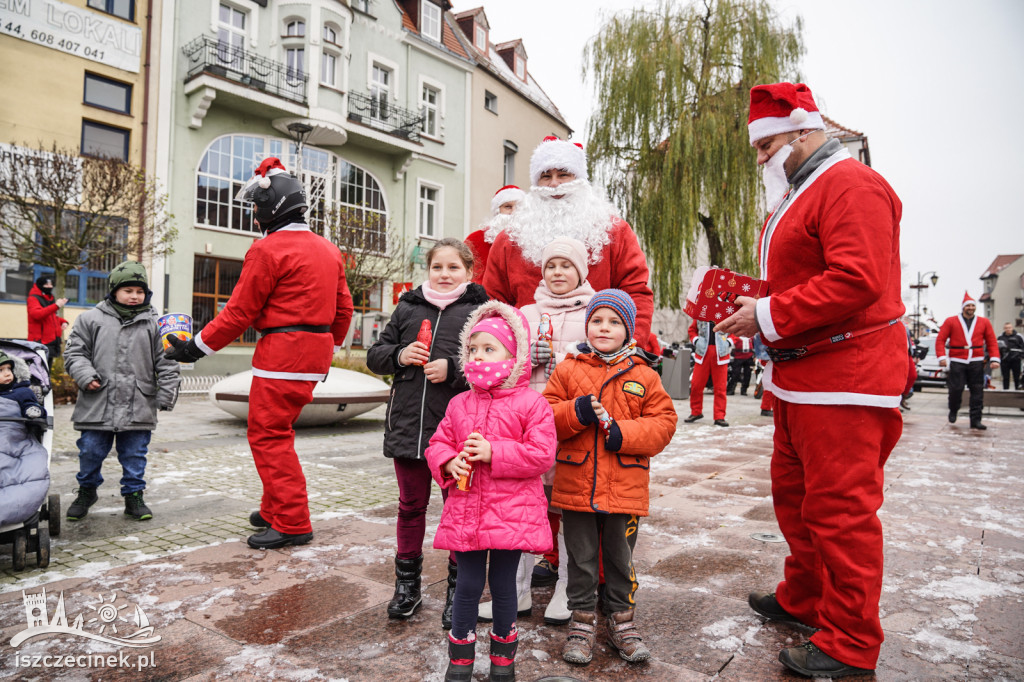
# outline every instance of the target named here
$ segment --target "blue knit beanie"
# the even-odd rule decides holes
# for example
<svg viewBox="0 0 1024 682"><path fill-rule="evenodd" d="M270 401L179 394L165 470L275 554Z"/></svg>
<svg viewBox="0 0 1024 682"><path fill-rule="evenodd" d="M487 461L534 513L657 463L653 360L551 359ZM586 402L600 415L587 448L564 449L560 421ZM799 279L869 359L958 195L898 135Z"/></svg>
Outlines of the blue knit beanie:
<svg viewBox="0 0 1024 682"><path fill-rule="evenodd" d="M589 321L595 310L601 307L611 308L622 320L626 326L627 334L626 342L628 343L634 336L636 312L636 307L630 296L624 291L617 289L606 289L594 294L586 310L586 321L589 326Z"/></svg>

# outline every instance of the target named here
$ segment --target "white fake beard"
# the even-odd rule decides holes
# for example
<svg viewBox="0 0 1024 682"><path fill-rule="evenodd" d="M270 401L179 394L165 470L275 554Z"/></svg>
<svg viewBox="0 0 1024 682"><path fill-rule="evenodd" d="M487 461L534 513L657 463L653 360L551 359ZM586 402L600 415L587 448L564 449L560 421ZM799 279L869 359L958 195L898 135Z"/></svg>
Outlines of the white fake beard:
<svg viewBox="0 0 1024 682"><path fill-rule="evenodd" d="M619 213L612 204L586 180L577 179L554 188L533 186L517 207L505 232L509 239L520 247L524 259L540 266L544 247L557 237L568 237L577 239L586 246L589 256L588 263L593 264L600 261L603 249L611 242L610 230Z"/></svg>
<svg viewBox="0 0 1024 682"><path fill-rule="evenodd" d="M790 185L784 169L784 163L793 151L793 147L789 144L785 144L762 166L762 179L765 189L766 205L769 213L775 212L789 190Z"/></svg>
<svg viewBox="0 0 1024 682"><path fill-rule="evenodd" d="M508 214L498 213L487 220L479 228L485 230L484 239L485 243L493 243L499 234L508 229L512 222L513 214Z"/></svg>

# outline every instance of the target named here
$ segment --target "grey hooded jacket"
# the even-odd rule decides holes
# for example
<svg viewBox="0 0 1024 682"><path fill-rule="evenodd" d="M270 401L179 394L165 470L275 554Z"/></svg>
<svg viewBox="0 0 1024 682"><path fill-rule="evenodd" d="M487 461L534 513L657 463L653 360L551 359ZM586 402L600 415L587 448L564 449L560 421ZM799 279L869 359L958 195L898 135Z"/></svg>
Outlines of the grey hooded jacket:
<svg viewBox="0 0 1024 682"><path fill-rule="evenodd" d="M127 321L123 320L108 301L104 300L93 309L85 312L76 319L65 350L65 367L80 389L72 419L75 429L112 431L156 429L158 409L172 410L177 398L180 375L178 363L164 357L154 309L150 309ZM100 381L100 388L91 392L85 389L94 380Z"/></svg>

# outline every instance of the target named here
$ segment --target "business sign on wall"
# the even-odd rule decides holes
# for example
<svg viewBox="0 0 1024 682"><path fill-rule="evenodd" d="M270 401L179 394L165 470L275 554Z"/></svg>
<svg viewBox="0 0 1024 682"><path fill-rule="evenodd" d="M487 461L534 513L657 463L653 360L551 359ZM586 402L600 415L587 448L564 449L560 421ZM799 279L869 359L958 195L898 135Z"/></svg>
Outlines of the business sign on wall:
<svg viewBox="0 0 1024 682"><path fill-rule="evenodd" d="M0 33L134 73L140 71L141 41L141 29L114 19L109 19L93 10L73 6L57 0L0 0Z"/></svg>

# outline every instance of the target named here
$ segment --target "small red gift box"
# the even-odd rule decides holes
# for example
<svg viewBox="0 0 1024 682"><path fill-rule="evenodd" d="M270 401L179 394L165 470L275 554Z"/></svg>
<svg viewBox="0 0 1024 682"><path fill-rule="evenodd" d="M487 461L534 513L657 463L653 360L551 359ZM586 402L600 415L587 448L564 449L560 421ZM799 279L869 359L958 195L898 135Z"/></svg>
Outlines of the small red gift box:
<svg viewBox="0 0 1024 682"><path fill-rule="evenodd" d="M718 323L732 315L738 308L734 302L738 296L761 298L768 294L767 282L721 268L702 266L694 274L683 311L694 319Z"/></svg>

